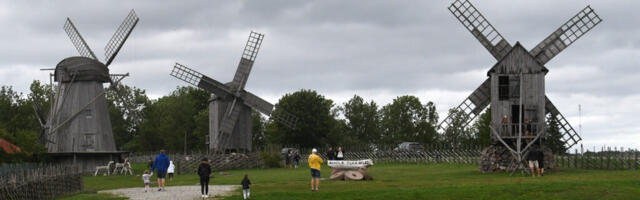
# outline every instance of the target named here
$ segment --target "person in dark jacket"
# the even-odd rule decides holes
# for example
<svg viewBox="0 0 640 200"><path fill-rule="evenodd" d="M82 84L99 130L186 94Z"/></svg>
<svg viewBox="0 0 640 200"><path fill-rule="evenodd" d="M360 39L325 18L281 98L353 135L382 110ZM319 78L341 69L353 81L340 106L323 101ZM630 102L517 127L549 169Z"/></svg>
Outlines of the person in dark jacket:
<svg viewBox="0 0 640 200"><path fill-rule="evenodd" d="M299 152L296 151L293 159L295 168L297 169L299 165L300 156Z"/></svg>
<svg viewBox="0 0 640 200"><path fill-rule="evenodd" d="M529 152L526 157L526 159L528 162L531 173L534 178L536 176L535 172L537 171L539 177L540 175L540 173L539 162L538 162L540 154L536 147L532 146L530 151Z"/></svg>
<svg viewBox="0 0 640 200"><path fill-rule="evenodd" d="M157 168L157 174L158 186L161 187L157 190L159 191L165 191L165 179L167 172L167 170L170 164L170 160L169 157L165 155L165 151L164 150L160 150L160 154L156 156L154 163L152 167L151 171L153 171Z"/></svg>
<svg viewBox="0 0 640 200"><path fill-rule="evenodd" d="M326 154L327 154L327 160L335 160L335 152L332 147L330 147Z"/></svg>
<svg viewBox="0 0 640 200"><path fill-rule="evenodd" d="M203 199L204 198L208 198L208 187L210 179L211 169L210 165L207 158L203 158L198 168L198 172L197 172L200 178L201 191Z"/></svg>
<svg viewBox="0 0 640 200"><path fill-rule="evenodd" d="M544 176L544 152L542 148L541 148L537 151L539 152L538 159L539 166L540 172L540 176Z"/></svg>
<svg viewBox="0 0 640 200"><path fill-rule="evenodd" d="M151 158L147 161L148 167L148 169L152 169L154 163L152 159Z"/></svg>
<svg viewBox="0 0 640 200"><path fill-rule="evenodd" d="M248 177L248 174L246 174L245 173L244 178L241 183L241 184L243 188L243 195L245 200L250 199L250 189L251 182Z"/></svg>

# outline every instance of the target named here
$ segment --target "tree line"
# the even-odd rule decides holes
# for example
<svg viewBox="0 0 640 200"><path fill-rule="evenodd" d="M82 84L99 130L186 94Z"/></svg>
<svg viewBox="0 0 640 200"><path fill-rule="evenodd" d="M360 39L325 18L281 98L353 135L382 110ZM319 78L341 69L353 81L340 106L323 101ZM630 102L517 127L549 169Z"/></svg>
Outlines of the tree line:
<svg viewBox="0 0 640 200"><path fill-rule="evenodd" d="M268 146L322 147L331 146L356 146L383 147L395 146L404 141L418 142L426 146L445 145L454 148L470 145L483 146L490 146L490 109L486 109L470 126L462 126L465 119L462 113L454 109L449 110L449 114L455 116L452 125L441 133L436 130L440 117L433 102L421 102L418 97L409 95L399 96L387 105L379 105L372 100L368 100L356 95L343 104L338 104L313 90L303 89L283 96L277 101L273 115L286 111L296 116L298 120L294 129L287 127L256 112L252 113L253 147L258 149ZM208 107L210 94L203 90L191 87L178 87L169 94L156 99L149 99L143 89L120 84L106 89L106 96L117 149L127 151L155 151L161 149L177 152L188 151L207 151L205 142L208 134ZM48 114L52 92L50 85L34 81L30 87L30 93L26 95L14 91L8 86L0 86L0 137L19 146L31 155L36 155L47 151L42 144L37 142L42 129L34 110L34 105L41 108L44 116ZM560 139L558 123L547 119L549 135L553 148L564 152Z"/></svg>

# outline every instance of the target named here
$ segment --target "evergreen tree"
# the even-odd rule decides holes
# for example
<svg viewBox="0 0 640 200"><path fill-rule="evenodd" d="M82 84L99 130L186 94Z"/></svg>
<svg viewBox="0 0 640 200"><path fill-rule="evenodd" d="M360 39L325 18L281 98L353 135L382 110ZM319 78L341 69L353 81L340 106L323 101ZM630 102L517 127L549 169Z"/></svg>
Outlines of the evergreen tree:
<svg viewBox="0 0 640 200"><path fill-rule="evenodd" d="M491 132L490 128L491 122L491 108L489 107L482 113L474 123L472 127L473 133L474 131L473 139L473 143L474 145L478 145L481 147L487 147L492 144L491 143Z"/></svg>
<svg viewBox="0 0 640 200"><path fill-rule="evenodd" d="M564 142L562 140L561 141L562 137L560 130L561 129L557 121L554 116L550 115L547 116L546 125L546 130L547 134L546 141L544 141L544 145L550 148L554 153L555 154L566 154L567 149Z"/></svg>

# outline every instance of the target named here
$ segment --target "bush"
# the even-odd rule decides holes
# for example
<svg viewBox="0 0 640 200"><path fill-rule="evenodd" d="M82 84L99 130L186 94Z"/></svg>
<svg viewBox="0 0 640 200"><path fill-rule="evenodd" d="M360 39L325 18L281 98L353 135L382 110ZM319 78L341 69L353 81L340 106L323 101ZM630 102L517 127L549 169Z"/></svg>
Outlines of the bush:
<svg viewBox="0 0 640 200"><path fill-rule="evenodd" d="M264 161L265 165L265 167L270 168L281 167L280 163L282 159L281 155L279 153L275 152L261 152L261 157Z"/></svg>

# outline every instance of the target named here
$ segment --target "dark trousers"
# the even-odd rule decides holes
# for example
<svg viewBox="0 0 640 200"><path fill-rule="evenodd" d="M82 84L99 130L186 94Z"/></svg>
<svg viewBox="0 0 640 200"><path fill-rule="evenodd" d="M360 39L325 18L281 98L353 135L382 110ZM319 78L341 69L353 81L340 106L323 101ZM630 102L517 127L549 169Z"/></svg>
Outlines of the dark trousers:
<svg viewBox="0 0 640 200"><path fill-rule="evenodd" d="M202 194L208 194L208 187L210 179L208 176L206 177L200 177L200 181L201 189Z"/></svg>

